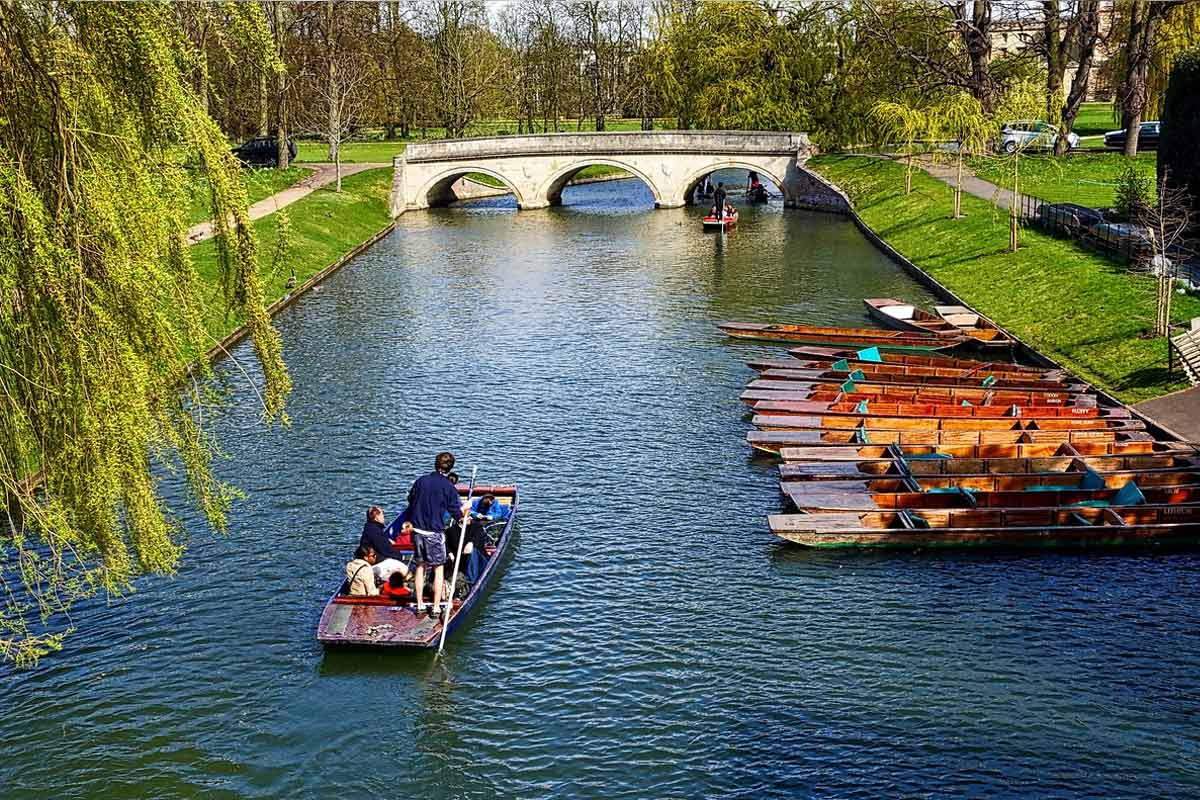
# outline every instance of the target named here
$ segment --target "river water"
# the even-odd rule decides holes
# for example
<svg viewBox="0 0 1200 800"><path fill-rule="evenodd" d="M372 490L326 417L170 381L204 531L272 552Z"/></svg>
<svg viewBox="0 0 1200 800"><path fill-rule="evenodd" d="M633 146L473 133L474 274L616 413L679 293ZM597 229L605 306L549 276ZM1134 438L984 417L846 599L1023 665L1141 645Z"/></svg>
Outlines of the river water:
<svg viewBox="0 0 1200 800"><path fill-rule="evenodd" d="M215 425L231 458L220 471L248 492L225 537L213 537L188 513L193 540L178 577L143 580L129 599L79 607L67 649L28 673L0 672L0 797L178 798L291 797L997 797L1194 796L1200 792L1200 559L1191 555L883 555L807 552L774 540L764 517L781 506L773 463L751 458L744 439L749 424L737 397L750 375L745 359L781 350L727 342L713 326L720 319L786 319L863 325L862 296L929 297L841 218L769 208L745 208L737 233L724 238L699 233L698 209L655 211L642 185L625 181L568 189L564 208L516 214L508 198L405 216L397 230L278 318L296 387L290 429L263 433L247 376L227 363L234 394ZM409 483L446 447L489 482L519 482L523 504L515 550L475 619L450 640L445 657L391 652L322 653L313 630L371 502L395 513ZM252 378L249 349L237 353Z"/></svg>

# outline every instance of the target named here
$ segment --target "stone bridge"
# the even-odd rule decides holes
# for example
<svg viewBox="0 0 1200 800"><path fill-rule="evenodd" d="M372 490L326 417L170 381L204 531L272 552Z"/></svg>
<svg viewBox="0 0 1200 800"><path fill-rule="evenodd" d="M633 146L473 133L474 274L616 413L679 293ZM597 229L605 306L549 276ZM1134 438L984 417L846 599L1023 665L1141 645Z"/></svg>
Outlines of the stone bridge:
<svg viewBox="0 0 1200 800"><path fill-rule="evenodd" d="M594 164L615 167L632 174L648 187L658 208L675 208L691 203L696 186L712 171L728 168L754 170L780 188L786 206L825 207L823 201L807 202L805 198L822 194L827 187L803 166L813 150L805 133L680 131L652 131L648 132L568 133L413 142L396 160L391 199L391 215L447 204L458 199L453 187L470 172L490 176L510 189L521 209L537 209L561 203L563 187L581 170Z"/></svg>

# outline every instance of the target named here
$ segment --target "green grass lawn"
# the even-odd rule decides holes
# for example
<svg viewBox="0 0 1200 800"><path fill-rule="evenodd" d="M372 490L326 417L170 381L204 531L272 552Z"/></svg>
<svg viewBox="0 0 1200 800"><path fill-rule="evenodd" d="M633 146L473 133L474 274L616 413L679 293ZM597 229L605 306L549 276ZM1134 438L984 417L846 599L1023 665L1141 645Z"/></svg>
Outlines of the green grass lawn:
<svg viewBox="0 0 1200 800"><path fill-rule="evenodd" d="M1023 192L1053 202L1071 202L1095 208L1111 207L1115 200L1117 180L1126 160L1121 154L1115 151L1110 153L1077 153L1058 158L1048 155L1024 155L1020 159L1021 188ZM1011 181L1008 162L997 159L975 158L970 160L971 167L980 178L1008 187ZM1138 170L1154 178L1156 170L1156 152L1139 153L1135 160Z"/></svg>
<svg viewBox="0 0 1200 800"><path fill-rule="evenodd" d="M896 249L967 302L1025 341L1085 378L1132 403L1186 387L1182 376L1167 377L1165 339L1143 338L1154 322L1154 279L1130 274L1122 267L1069 242L1028 229L1022 231L1022 248L1016 253L1007 252L1008 218L988 202L968 196L963 198L964 220L951 220L952 188L920 171L914 176L912 195L903 196L903 165L879 159L832 155L815 157L809 164L849 193L861 218ZM1200 314L1200 298L1176 295L1174 319L1181 321Z"/></svg>
<svg viewBox="0 0 1200 800"><path fill-rule="evenodd" d="M298 284L303 282L389 224L388 198L392 179L391 168L370 170L347 177L343 181L343 192L339 194L329 185L287 207L290 220L290 243L287 257L276 272L271 273L271 263L278 233L277 216L273 214L255 222L267 302L272 302L285 294L291 269L295 269ZM217 275L214 242L209 240L192 247L191 251L210 310L208 325L214 339L220 339L242 323L240 318L225 316Z"/></svg>
<svg viewBox="0 0 1200 800"><path fill-rule="evenodd" d="M248 167L241 170L241 179L249 197L249 203L253 204L291 186L311 173L310 169L302 167L291 167L282 171L269 168L257 169ZM210 219L210 213L207 181L201 177L192 182L188 219L190 225Z"/></svg>
<svg viewBox="0 0 1200 800"><path fill-rule="evenodd" d="M1105 102L1083 103L1072 129L1080 137L1098 136L1119 127L1119 118L1114 119L1113 104Z"/></svg>

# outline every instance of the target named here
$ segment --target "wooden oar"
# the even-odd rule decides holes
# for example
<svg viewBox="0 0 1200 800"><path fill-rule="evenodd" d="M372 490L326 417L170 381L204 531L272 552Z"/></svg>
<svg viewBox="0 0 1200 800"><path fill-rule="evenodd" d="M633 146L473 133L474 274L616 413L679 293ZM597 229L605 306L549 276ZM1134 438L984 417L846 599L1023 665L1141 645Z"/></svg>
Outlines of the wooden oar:
<svg viewBox="0 0 1200 800"><path fill-rule="evenodd" d="M466 538L466 528L470 513L469 509L476 481L477 466L473 465L466 504L468 509L463 512L460 535L453 571L448 593L443 611L442 627L438 649L438 656L442 653L453 603L459 567Z"/></svg>

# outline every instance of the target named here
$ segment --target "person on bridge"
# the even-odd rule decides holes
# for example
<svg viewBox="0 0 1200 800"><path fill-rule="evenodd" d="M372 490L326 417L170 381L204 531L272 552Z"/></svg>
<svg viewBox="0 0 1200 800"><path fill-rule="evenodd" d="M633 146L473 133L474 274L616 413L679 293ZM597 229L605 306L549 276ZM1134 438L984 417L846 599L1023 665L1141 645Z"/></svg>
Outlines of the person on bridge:
<svg viewBox="0 0 1200 800"><path fill-rule="evenodd" d="M727 194L723 182L719 182L714 195L714 206L716 219L720 220L725 218L725 213Z"/></svg>
<svg viewBox="0 0 1200 800"><path fill-rule="evenodd" d="M411 530L414 548L416 609L418 615L424 614L424 588L426 567L433 571L433 603L431 612L436 618L442 604L444 581L444 566L447 561L443 514L449 514L453 523L463 520L462 502L455 486L448 477L455 464L454 456L448 452L442 452L435 457L435 470L414 482L408 496L408 504L401 517L404 529Z"/></svg>

